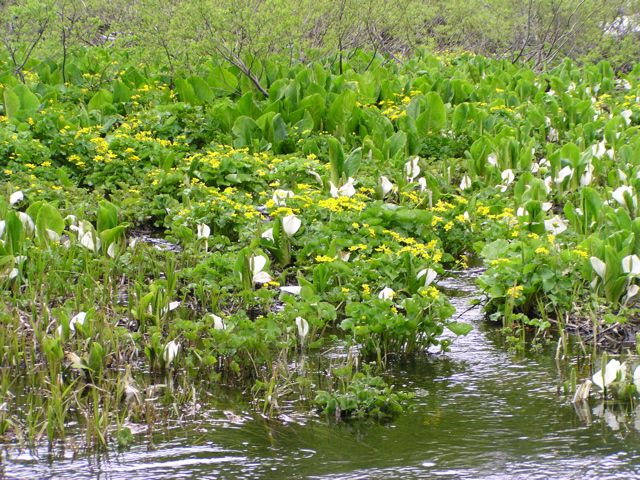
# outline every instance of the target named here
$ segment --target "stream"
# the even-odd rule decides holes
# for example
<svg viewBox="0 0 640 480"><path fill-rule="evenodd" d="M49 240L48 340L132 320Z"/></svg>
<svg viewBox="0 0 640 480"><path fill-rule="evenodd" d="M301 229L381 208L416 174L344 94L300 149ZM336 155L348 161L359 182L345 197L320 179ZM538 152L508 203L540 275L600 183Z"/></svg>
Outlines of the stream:
<svg viewBox="0 0 640 480"><path fill-rule="evenodd" d="M188 422L183 421L150 435L140 435L129 449L104 456L75 453L70 449L20 451L11 445L0 446L0 478L19 479L63 478L86 479L200 479L218 478L403 479L411 478L445 479L627 479L640 477L640 410L600 404L596 397L579 409L562 392L554 347L537 354L517 355L505 348L496 329L483 323L480 308L471 308L471 301L477 293L474 281L477 272L471 270L439 282L457 308L459 319L475 325L472 333L456 340L447 354L426 355L393 367L388 378L398 389L416 393L406 412L389 423L361 422L333 422L317 416L292 411L284 420L266 420L238 395L216 400L217 404Z"/></svg>

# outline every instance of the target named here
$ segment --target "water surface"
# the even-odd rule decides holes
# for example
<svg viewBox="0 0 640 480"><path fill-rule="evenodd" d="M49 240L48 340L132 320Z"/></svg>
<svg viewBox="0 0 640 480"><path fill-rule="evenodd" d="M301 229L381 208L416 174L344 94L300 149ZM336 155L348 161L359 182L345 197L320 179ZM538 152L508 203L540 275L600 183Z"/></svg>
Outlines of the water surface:
<svg viewBox="0 0 640 480"><path fill-rule="evenodd" d="M469 304L476 293L473 284L474 272L467 272L454 279L440 281L451 295L461 319L476 326L469 335L456 341L448 354L424 356L393 367L390 379L398 388L416 393L409 411L388 424L335 422L291 410L286 418L268 420L237 398L218 399L215 406L159 432L139 435L139 442L123 452L91 457L65 450L28 452L5 446L0 463L0 478L138 479L283 478L340 479L399 479L416 478L451 479L621 479L640 478L640 419L629 409L605 407L596 400L582 408L575 408L560 390L561 376L552 350L533 356L516 356L504 348L495 330L483 324L481 312Z"/></svg>

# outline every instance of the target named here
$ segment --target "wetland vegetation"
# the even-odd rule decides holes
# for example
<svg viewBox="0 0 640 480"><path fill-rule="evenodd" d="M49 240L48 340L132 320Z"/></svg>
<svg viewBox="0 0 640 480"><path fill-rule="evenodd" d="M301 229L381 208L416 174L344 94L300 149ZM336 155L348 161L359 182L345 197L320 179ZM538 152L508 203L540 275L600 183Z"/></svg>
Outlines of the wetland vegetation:
<svg viewBox="0 0 640 480"><path fill-rule="evenodd" d="M505 36L447 51L454 25L420 16L421 28L431 28L426 46L407 36L408 14L432 14L421 2L399 2L384 15L343 2L335 19L319 6L314 16L274 1L206 7L197 2L121 4L22 1L0 6L5 47L0 56L0 437L6 448L102 453L128 450L176 425L196 420L206 431L207 413L224 404L224 420L239 426L249 417L280 425L321 419L323 432L384 428L424 407L421 389L437 394L410 365L426 363L424 378L437 382L435 358L487 356L515 376L511 358L545 358L558 362L557 395L550 401L548 379L538 392L547 404L573 402L581 420L595 398L622 410L600 414L607 426L629 424L640 386L636 341L640 292L640 66L632 62L634 43L612 55L609 42L638 37L635 29L619 30L624 1L618 10L595 9L603 2L580 2L573 13L529 5L527 37L515 21ZM542 20L575 26L576 34L540 41ZM475 357L498 384L499 368ZM478 333L480 315L499 332ZM594 42L593 25L615 29ZM457 289L469 289L468 270L477 286L460 301ZM541 367L528 363L520 383ZM300 31L301 18L315 26L311 33ZM470 375L470 383L483 378L481 371Z"/></svg>

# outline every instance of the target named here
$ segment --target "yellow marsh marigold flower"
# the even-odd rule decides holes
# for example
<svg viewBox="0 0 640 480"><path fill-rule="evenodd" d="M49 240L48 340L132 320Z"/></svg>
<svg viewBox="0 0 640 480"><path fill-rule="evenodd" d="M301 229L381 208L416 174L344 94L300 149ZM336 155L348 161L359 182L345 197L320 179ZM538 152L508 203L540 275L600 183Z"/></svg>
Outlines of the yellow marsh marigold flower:
<svg viewBox="0 0 640 480"><path fill-rule="evenodd" d="M522 296L523 288L525 288L521 285L517 285L517 286L512 287L507 290L507 295L515 299L519 298Z"/></svg>

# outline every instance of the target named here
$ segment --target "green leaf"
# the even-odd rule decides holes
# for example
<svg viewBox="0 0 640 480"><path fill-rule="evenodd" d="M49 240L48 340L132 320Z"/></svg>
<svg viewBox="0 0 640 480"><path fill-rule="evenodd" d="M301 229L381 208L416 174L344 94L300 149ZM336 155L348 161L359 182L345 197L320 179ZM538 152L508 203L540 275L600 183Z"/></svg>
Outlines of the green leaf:
<svg viewBox="0 0 640 480"><path fill-rule="evenodd" d="M458 336L464 336L473 330L473 325L463 322L451 322L447 324L447 328L453 333Z"/></svg>

